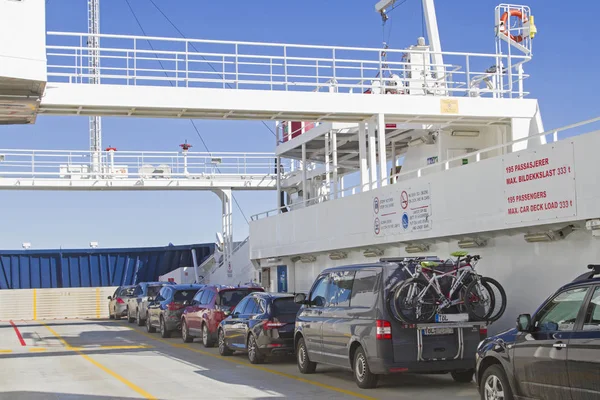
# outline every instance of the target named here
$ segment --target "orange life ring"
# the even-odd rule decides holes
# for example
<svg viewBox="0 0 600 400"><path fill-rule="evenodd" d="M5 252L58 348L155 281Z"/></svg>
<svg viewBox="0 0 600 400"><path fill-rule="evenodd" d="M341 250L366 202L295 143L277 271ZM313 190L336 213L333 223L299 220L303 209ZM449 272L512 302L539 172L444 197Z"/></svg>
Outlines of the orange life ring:
<svg viewBox="0 0 600 400"><path fill-rule="evenodd" d="M524 24L528 21L523 17L523 13L519 10L515 9L512 9L508 12L504 12L500 20L500 32L508 36L513 40L518 43L523 42L523 36L521 35L515 36L508 33L507 25L509 16L519 17Z"/></svg>

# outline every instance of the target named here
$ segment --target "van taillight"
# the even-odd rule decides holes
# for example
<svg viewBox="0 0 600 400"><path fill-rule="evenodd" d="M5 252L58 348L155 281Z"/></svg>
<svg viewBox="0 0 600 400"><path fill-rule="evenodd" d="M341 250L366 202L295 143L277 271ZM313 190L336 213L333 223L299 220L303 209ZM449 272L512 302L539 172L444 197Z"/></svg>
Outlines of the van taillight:
<svg viewBox="0 0 600 400"><path fill-rule="evenodd" d="M487 327L480 327L479 332L481 336L487 336L487 334L488 330Z"/></svg>
<svg viewBox="0 0 600 400"><path fill-rule="evenodd" d="M124 302L121 298L117 298L117 303L122 304L124 304Z"/></svg>
<svg viewBox="0 0 600 400"><path fill-rule="evenodd" d="M389 321L381 320L377 320L376 323L376 339L379 340L385 340L390 339L392 338L391 329L391 325Z"/></svg>

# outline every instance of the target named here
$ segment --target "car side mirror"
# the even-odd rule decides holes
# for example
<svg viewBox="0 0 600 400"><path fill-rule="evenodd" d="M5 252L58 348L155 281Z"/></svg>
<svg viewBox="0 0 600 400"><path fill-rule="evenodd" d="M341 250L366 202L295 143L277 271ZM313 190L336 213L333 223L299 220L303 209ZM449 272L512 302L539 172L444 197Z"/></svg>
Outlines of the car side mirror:
<svg viewBox="0 0 600 400"><path fill-rule="evenodd" d="M294 302L298 304L307 304L306 299L306 295L303 293L296 293L294 297Z"/></svg>
<svg viewBox="0 0 600 400"><path fill-rule="evenodd" d="M517 321L517 330L520 332L530 332L531 328L531 315L529 314L522 314L518 316Z"/></svg>

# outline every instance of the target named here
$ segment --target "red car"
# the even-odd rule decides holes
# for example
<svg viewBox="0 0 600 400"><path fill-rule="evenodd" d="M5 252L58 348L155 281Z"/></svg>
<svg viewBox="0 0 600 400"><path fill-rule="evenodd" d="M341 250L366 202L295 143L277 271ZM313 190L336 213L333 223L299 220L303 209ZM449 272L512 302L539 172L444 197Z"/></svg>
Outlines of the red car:
<svg viewBox="0 0 600 400"><path fill-rule="evenodd" d="M228 316L242 299L252 292L264 292L264 288L251 286L232 286L210 285L201 289L194 297L190 306L186 307L183 313L181 327L183 341L187 343L192 342L195 337L202 337L202 342L205 347L211 347L215 344L217 337L217 330L220 322Z"/></svg>

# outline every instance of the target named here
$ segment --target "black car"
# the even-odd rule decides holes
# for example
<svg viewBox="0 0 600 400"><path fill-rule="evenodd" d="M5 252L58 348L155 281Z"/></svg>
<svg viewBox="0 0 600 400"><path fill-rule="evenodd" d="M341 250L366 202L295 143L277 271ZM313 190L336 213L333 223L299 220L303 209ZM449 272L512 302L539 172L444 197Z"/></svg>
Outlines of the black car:
<svg viewBox="0 0 600 400"><path fill-rule="evenodd" d="M148 332L153 333L158 326L160 333L163 338L169 338L172 331L181 330L181 317L185 308L190 304L197 292L205 286L201 284L181 284L179 285L167 285L162 288L155 298L148 303L147 311L146 326Z"/></svg>
<svg viewBox="0 0 600 400"><path fill-rule="evenodd" d="M278 353L292 353L294 348L294 330L296 315L301 306L294 302L293 294L278 293L254 292L240 301L229 317L220 322L218 334L219 353L223 356L231 355L235 351L243 351L248 353L249 361L254 364L262 363L266 356Z"/></svg>
<svg viewBox="0 0 600 400"><path fill-rule="evenodd" d="M516 328L486 339L481 342L478 349L476 378L479 385L481 399L489 400L494 399L510 400L515 399L542 399L546 400L561 399L581 400L586 399L600 399L600 265L590 265L591 272L585 273L560 289L545 301L532 317L528 313L518 316Z"/></svg>

